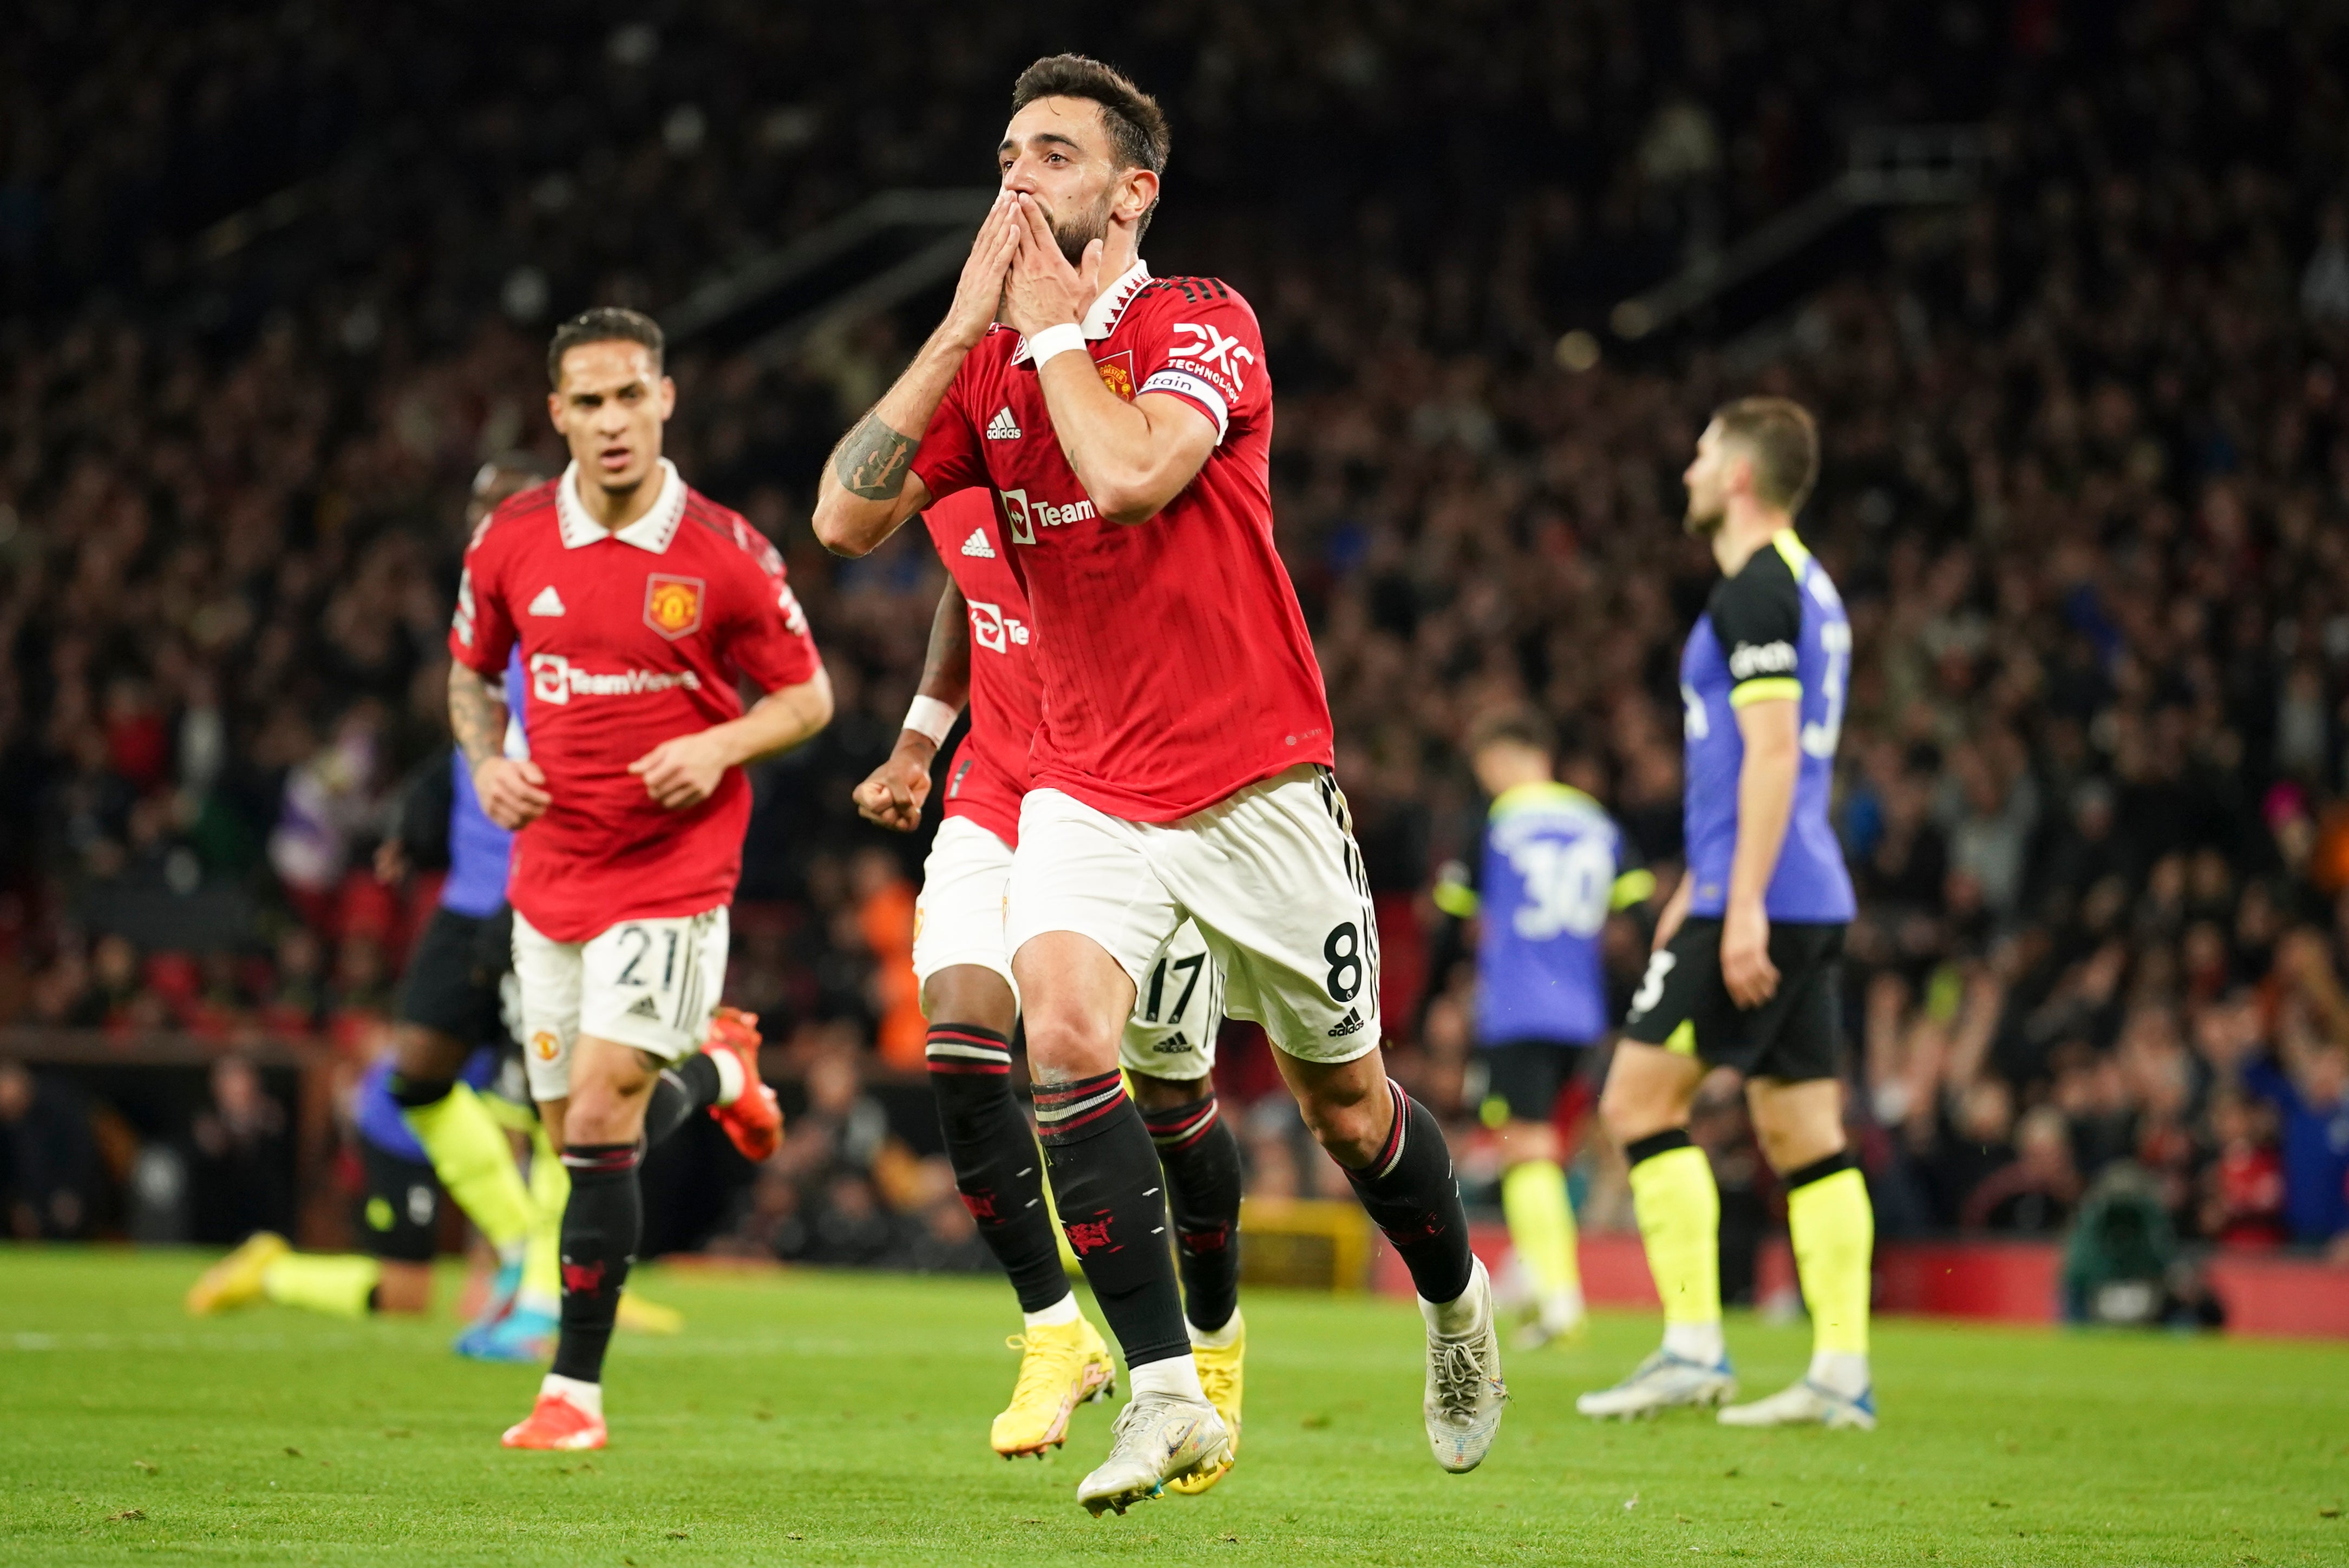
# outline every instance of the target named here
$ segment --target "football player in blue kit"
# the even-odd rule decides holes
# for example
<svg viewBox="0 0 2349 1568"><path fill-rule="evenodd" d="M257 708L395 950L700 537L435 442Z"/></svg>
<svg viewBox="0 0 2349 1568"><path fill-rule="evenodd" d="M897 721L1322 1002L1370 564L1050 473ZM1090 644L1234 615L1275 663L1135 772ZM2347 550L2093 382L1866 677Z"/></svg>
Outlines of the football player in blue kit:
<svg viewBox="0 0 2349 1568"><path fill-rule="evenodd" d="M1580 1332L1584 1314L1574 1222L1553 1118L1583 1053L1606 1035L1610 1018L1601 939L1610 913L1644 900L1654 888L1652 874L1631 866L1621 830L1590 793L1557 779L1555 735L1543 715L1512 708L1477 724L1470 740L1471 768L1491 801L1473 882L1466 868L1450 867L1438 882L1434 900L1446 913L1477 921L1475 1035L1485 1082L1480 1114L1501 1136L1503 1203L1514 1251L1533 1289L1536 1312L1518 1342L1528 1348Z"/></svg>
<svg viewBox="0 0 2349 1568"><path fill-rule="evenodd" d="M1829 820L1829 795L1849 676L1852 632L1835 586L1792 528L1818 476L1818 433L1809 412L1785 397L1734 400L1715 412L1686 471L1689 531L1708 541L1722 573L1682 655L1687 871L1665 910L1601 1098L1601 1117L1628 1156L1637 1216L1665 1317L1664 1344L1620 1385L1580 1397L1577 1408L1594 1417L1637 1417L1675 1405L1723 1405L1736 1391L1720 1326L1718 1192L1706 1156L1687 1135L1692 1100L1708 1068L1737 1069L1764 1154L1785 1184L1798 1274L1814 1325L1815 1352L1806 1377L1775 1396L1720 1411L1723 1425L1876 1426L1867 1338L1874 1221L1868 1191L1846 1145L1842 1119L1839 956L1855 906L1853 885Z"/></svg>

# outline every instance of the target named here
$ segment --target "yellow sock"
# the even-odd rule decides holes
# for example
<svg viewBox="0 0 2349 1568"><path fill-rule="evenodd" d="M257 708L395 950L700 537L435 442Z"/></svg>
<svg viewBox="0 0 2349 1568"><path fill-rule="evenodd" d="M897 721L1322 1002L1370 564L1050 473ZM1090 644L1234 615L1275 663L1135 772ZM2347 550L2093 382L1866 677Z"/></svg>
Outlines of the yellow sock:
<svg viewBox="0 0 2349 1568"><path fill-rule="evenodd" d="M357 1318L369 1311L369 1297L380 1279L380 1265L375 1258L358 1254L319 1255L293 1253L272 1264L263 1275L263 1294L270 1301L330 1315Z"/></svg>
<svg viewBox="0 0 2349 1568"><path fill-rule="evenodd" d="M1504 1175L1501 1186L1504 1210L1511 1242L1539 1292L1546 1297L1580 1289L1575 1222L1563 1171L1553 1161L1529 1161L1514 1165Z"/></svg>
<svg viewBox="0 0 2349 1568"><path fill-rule="evenodd" d="M460 1081L441 1100L405 1111L406 1120L425 1150L443 1187L493 1245L502 1247L522 1243L529 1234L534 1210L502 1130L471 1088Z"/></svg>
<svg viewBox="0 0 2349 1568"><path fill-rule="evenodd" d="M1863 1356L1868 1353L1873 1225L1872 1208L1861 1171L1848 1168L1790 1190L1787 1199L1791 1237L1803 1294L1812 1316L1816 1350Z"/></svg>
<svg viewBox="0 0 2349 1568"><path fill-rule="evenodd" d="M1721 1317L1719 1282L1719 1196L1706 1153L1691 1144L1660 1152L1631 1166L1629 1177L1647 1259L1668 1324L1717 1325Z"/></svg>
<svg viewBox="0 0 2349 1568"><path fill-rule="evenodd" d="M569 1177L543 1128L534 1130L528 1193L535 1212L529 1231L520 1289L522 1294L543 1304L560 1299L559 1260L560 1226L570 1187Z"/></svg>

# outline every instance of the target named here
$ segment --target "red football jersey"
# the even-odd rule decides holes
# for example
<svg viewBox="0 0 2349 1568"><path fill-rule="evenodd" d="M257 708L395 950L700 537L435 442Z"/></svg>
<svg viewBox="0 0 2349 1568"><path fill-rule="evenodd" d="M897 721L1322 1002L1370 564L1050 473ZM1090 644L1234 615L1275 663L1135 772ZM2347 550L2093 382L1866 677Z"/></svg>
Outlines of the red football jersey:
<svg viewBox="0 0 2349 1568"><path fill-rule="evenodd" d="M1084 324L1090 352L1104 382L1122 397L1172 393L1215 424L1219 443L1185 490L1146 523L1124 526L1098 517L1051 431L1039 377L1020 335L999 325L967 356L912 462L934 497L983 485L994 490L1001 531L1035 625L1044 706L1031 756L1030 779L1127 820L1174 821L1296 764L1332 761L1330 721L1321 677L1293 587L1274 545L1268 467L1273 406L1259 329L1250 307L1223 283L1201 278L1152 279L1140 263L1095 302Z"/></svg>
<svg viewBox="0 0 2349 1568"><path fill-rule="evenodd" d="M740 769L730 769L709 800L680 811L663 809L627 767L660 742L740 717L740 678L769 692L812 679L821 664L777 551L741 517L691 490L665 459L663 491L647 515L614 534L592 520L576 500L574 473L509 498L481 525L469 547L449 645L453 657L489 679L500 679L517 640L529 682L523 703L531 757L544 772L551 808L515 837L509 880L509 902L545 935L562 942L585 942L625 919L692 915L730 902L738 882L751 790Z"/></svg>
<svg viewBox="0 0 2349 1568"><path fill-rule="evenodd" d="M1004 535L988 491L970 489L931 504L924 518L941 559L968 604L970 725L947 772L943 815L967 817L1009 844L1016 845L1020 800L1028 787L1030 750L1040 711L1040 680L1032 655L1034 634L1024 592L1012 573Z"/></svg>

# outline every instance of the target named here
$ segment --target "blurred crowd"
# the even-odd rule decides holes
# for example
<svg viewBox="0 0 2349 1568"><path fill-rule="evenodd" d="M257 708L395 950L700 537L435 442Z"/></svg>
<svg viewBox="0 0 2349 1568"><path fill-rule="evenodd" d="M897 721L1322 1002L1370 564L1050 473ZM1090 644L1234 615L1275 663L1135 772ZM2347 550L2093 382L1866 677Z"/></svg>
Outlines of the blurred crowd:
<svg viewBox="0 0 2349 1568"><path fill-rule="evenodd" d="M370 856L397 780L442 745L444 641L466 480L490 453L553 444L539 415L540 346L554 317L594 301L660 308L884 188L980 184L1011 75L1071 42L1123 64L1165 99L1176 132L1154 265L1226 277L1257 306L1278 395L1275 481L1280 541L1318 639L1382 931L1382 1003L1397 1075L1453 1119L1469 1178L1491 1167L1476 1122L1464 939L1425 901L1434 866L1468 850L1481 812L1458 743L1496 704L1538 703L1669 890L1680 845L1678 651L1713 569L1679 528L1679 472L1708 408L1737 391L1785 390L1820 411L1826 473L1801 526L1844 592L1857 635L1836 813L1862 893L1848 966L1853 1120L1886 1230L2056 1233L2114 1171L2146 1172L2180 1233L2230 1245L2339 1245L2349 1230L2349 29L2320 7L1951 2L1925 19L1885 0L1775 8L1524 3L1267 6L1167 0L1071 37L1033 19L926 4L818 13L737 2L680 11L424 5L367 22L307 4L30 8L23 46L0 59L0 334L11 414L0 438L0 1018L238 1041L305 1031L365 1054L433 880L378 877ZM972 1241L918 1128L870 1093L920 1063L905 944L921 847L858 824L847 791L895 738L943 576L916 530L862 562L826 558L803 521L816 464L927 326L926 301L764 360L718 329L677 346L672 456L781 544L833 673L841 716L822 741L761 774L728 998L760 1012L809 1099L803 1138L741 1190L722 1248L835 1261L970 1262ZM1785 297L1629 346L1604 333L1609 308L1830 179L1855 128L1938 121L1982 126L1991 163L1972 201L1875 220ZM0 1178L17 1233L77 1233L26 1172L127 1161L54 1152L88 1115L65 1077L0 1073ZM1258 1191L1341 1194L1245 1029L1231 1032L1225 1074ZM1766 1218L1778 1200L1725 1084L1700 1122L1730 1196ZM1578 1175L1589 1220L1626 1217L1619 1169L1588 1138ZM1619 980L1636 977L1645 911L1609 935Z"/></svg>

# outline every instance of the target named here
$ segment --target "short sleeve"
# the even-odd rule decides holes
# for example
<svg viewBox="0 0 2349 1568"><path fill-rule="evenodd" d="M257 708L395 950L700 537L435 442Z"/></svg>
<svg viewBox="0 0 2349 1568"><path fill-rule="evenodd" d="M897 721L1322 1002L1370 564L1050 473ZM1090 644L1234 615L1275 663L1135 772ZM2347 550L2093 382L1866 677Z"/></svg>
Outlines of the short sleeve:
<svg viewBox="0 0 2349 1568"><path fill-rule="evenodd" d="M737 542L750 558L750 568L741 575L750 601L731 620L725 654L740 674L765 693L809 682L822 667L805 613L788 583L784 563L771 542L738 517L731 523Z"/></svg>
<svg viewBox="0 0 2349 1568"><path fill-rule="evenodd" d="M1255 424L1270 406L1270 385L1259 325L1247 301L1218 280L1200 278L1162 280L1149 298L1153 313L1146 331L1136 335L1135 395L1167 393L1196 407L1215 426L1219 445L1226 438L1233 424Z"/></svg>
<svg viewBox="0 0 2349 1568"><path fill-rule="evenodd" d="M1798 652L1802 611L1800 592L1789 566L1778 550L1765 546L1735 577L1723 582L1715 591L1710 611L1713 630L1731 676L1731 706L1739 708L1756 702L1799 699Z"/></svg>
<svg viewBox="0 0 2349 1568"><path fill-rule="evenodd" d="M988 482L980 448L980 432L967 415L963 394L971 377L978 350L965 359L925 430L909 466L935 500Z"/></svg>
<svg viewBox="0 0 2349 1568"><path fill-rule="evenodd" d="M492 545L495 512L477 529L465 554L448 645L452 659L492 681L501 680L517 635L498 574L499 552Z"/></svg>

